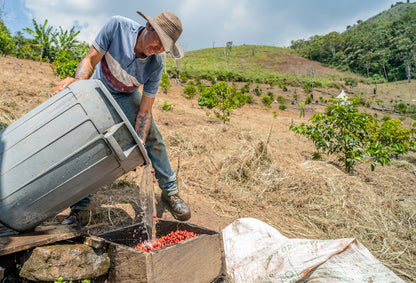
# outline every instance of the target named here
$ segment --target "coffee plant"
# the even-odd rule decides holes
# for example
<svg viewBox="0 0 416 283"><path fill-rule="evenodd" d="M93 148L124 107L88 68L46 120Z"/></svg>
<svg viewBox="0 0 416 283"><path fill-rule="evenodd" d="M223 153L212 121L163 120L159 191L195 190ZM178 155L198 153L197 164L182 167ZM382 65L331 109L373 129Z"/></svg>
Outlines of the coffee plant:
<svg viewBox="0 0 416 283"><path fill-rule="evenodd" d="M200 106L204 106L208 108L208 109L212 109L217 118L218 118L224 122L231 120L229 117L233 109L239 108L243 106L248 100L247 96L237 91L236 85L230 86L224 81L223 80L204 89L198 98L198 103Z"/></svg>
<svg viewBox="0 0 416 283"><path fill-rule="evenodd" d="M167 111L171 111L173 109L173 105L168 103L166 100L163 105L161 107L162 110Z"/></svg>
<svg viewBox="0 0 416 283"><path fill-rule="evenodd" d="M299 126L291 125L289 129L294 132L305 136L313 141L317 150L329 154L334 154L338 157L338 161L342 164L347 172L351 172L357 161L362 162L371 161L371 169L374 170L375 166L389 164L392 157L406 153L415 146L415 127L409 128L404 128L402 123L397 120L389 120L381 122L369 114L357 112L357 101L353 98L349 98L347 103L336 101L334 106L330 107L327 113L316 113L309 121L313 124L307 124L303 123Z"/></svg>
<svg viewBox="0 0 416 283"><path fill-rule="evenodd" d="M261 99L261 103L262 101L263 105L270 108L273 101L271 97L270 99L270 96L264 96Z"/></svg>
<svg viewBox="0 0 416 283"><path fill-rule="evenodd" d="M161 81L160 86L162 89L163 93L167 93L170 86L170 82L169 77L167 73L163 73L165 74L162 74L162 78Z"/></svg>
<svg viewBox="0 0 416 283"><path fill-rule="evenodd" d="M185 87L184 88L184 94L185 98L190 99L192 99L197 93L197 87L192 83L193 84L189 84Z"/></svg>

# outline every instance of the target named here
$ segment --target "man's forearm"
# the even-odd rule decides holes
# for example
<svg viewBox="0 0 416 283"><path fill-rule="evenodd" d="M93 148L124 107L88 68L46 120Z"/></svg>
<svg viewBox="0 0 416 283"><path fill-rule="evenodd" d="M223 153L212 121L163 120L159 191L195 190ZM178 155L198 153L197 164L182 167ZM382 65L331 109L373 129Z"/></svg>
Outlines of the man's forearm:
<svg viewBox="0 0 416 283"><path fill-rule="evenodd" d="M94 50L90 49L87 55L78 65L76 71L75 75L75 79L79 79L83 80L84 79L88 79L92 76L94 68L92 65L90 57L88 55L91 55L93 51Z"/></svg>
<svg viewBox="0 0 416 283"><path fill-rule="evenodd" d="M144 143L145 143L147 136L151 127L152 118L152 114L150 113L140 113L137 115L136 122L136 126L135 128L137 132L139 137L142 141Z"/></svg>

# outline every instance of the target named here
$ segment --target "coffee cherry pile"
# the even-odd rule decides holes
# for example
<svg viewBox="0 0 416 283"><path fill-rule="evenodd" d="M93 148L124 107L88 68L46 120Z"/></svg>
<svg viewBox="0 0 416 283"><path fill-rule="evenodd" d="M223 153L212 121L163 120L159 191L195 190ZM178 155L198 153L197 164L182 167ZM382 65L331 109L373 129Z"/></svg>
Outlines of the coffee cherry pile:
<svg viewBox="0 0 416 283"><path fill-rule="evenodd" d="M186 230L178 230L174 232L171 232L167 235L156 239L153 243L148 241L144 242L141 243L134 247L136 249L141 250L147 252L156 250L170 245L175 244L181 241L192 238L199 235L200 234L192 233L194 232L189 232Z"/></svg>

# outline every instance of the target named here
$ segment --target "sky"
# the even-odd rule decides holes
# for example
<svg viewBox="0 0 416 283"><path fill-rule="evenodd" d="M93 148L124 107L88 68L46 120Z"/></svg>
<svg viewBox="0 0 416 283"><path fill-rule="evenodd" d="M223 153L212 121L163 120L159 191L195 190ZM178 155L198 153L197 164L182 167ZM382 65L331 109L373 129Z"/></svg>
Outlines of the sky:
<svg viewBox="0 0 416 283"><path fill-rule="evenodd" d="M70 30L73 26L81 31L77 39L87 43L91 43L103 24L113 15L121 15L132 19L143 25L147 22L135 11L141 11L148 16L154 17L163 11L169 11L177 15L182 20L183 32L178 42L183 48L185 52L199 49L225 46L227 42L232 41L234 45L250 44L289 47L292 40L307 39L314 35L323 35L333 31L341 32L345 31L348 25L353 25L359 20L364 21L388 9L398 1L386 0L139 0L0 0L0 6L1 16L8 29L14 34L26 27L33 28L32 19L42 25L47 18L49 25L57 29L61 26L65 30ZM25 37L31 37L25 33Z"/></svg>

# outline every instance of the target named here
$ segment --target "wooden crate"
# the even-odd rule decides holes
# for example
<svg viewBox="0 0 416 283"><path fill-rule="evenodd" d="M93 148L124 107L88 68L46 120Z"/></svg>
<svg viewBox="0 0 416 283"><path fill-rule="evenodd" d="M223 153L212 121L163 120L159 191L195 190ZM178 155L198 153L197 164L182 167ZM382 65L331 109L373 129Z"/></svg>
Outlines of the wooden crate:
<svg viewBox="0 0 416 283"><path fill-rule="evenodd" d="M145 240L143 233L144 228L142 224L138 224L116 230L100 235L108 244L108 251L112 262L109 277L110 282L199 282L220 282L225 281L225 264L223 243L221 234L215 231L187 223L174 221L160 220L157 224L157 238L177 230L184 230L200 234L199 236L189 239L167 247L150 252L145 252L132 248L136 245Z"/></svg>

